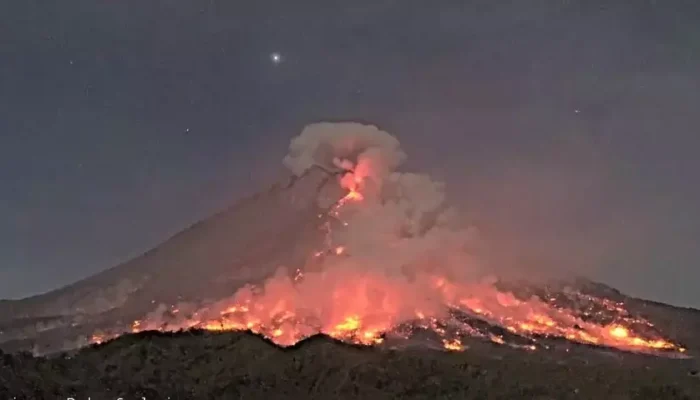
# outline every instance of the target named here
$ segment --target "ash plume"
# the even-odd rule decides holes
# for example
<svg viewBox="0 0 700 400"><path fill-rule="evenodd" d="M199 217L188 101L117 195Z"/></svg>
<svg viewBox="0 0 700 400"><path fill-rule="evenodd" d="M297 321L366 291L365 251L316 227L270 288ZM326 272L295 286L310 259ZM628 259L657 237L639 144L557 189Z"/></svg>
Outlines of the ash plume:
<svg viewBox="0 0 700 400"><path fill-rule="evenodd" d="M377 127L353 122L332 123L326 122L321 122L308 125L303 130L300 135L292 139L289 148L289 154L284 158L283 163L294 174L298 176L314 165L330 168L354 169L357 175L373 174L374 179L379 178L398 167L406 158L405 153L401 150L399 141L393 136ZM353 164L361 164L361 167L353 168Z"/></svg>
<svg viewBox="0 0 700 400"><path fill-rule="evenodd" d="M356 313L364 315L381 310L382 305L389 304L390 320L415 317L415 310L423 308L438 310L444 307L444 303L424 279L439 265L440 274L461 281L474 278L474 274L481 270L479 263L468 251L477 239L474 227L456 225L456 211L446 206L444 184L433 180L429 175L396 171L407 158L398 140L388 133L372 126L355 123L319 123L307 126L300 135L292 140L289 154L283 161L296 175L315 164L339 167L343 172L338 179L339 185L350 192L349 196L341 200L343 206L330 213L337 219L329 230L330 243L339 249L337 257L325 260L322 271L305 275L294 291L303 308L321 305L320 314L334 314L337 310L325 309L339 304L330 297L336 296L348 287L354 287L345 295L358 300ZM265 292L274 297L286 297L273 293L281 287L265 287ZM348 285L348 281L355 281L357 285ZM341 310L339 314L347 314L349 310ZM290 282L287 290L293 289Z"/></svg>
<svg viewBox="0 0 700 400"><path fill-rule="evenodd" d="M475 229L471 227L462 227L455 224L456 211L445 206L445 184L433 180L426 174L406 173L396 171L407 158L398 140L388 133L373 126L356 123L318 123L307 126L300 135L292 140L289 154L283 161L296 175L316 164L339 167L342 172L338 180L339 185L351 194L342 201L344 206L332 214L344 223L332 231L335 241L345 247L348 262L352 261L371 269L395 271L441 249L460 249L468 245L475 237Z"/></svg>

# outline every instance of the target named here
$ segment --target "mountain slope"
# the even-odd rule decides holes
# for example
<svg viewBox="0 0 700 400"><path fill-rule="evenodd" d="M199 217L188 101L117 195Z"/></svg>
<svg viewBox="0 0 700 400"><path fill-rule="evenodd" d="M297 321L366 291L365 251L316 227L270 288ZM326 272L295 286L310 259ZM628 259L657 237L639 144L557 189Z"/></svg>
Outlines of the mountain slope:
<svg viewBox="0 0 700 400"><path fill-rule="evenodd" d="M275 186L199 223L175 235L159 246L137 258L76 283L48 293L21 300L0 302L0 343L22 338L26 345L28 339L41 347L56 348L56 337L84 337L101 328L109 328L121 324L129 325L134 319L141 318L160 304L174 304L180 302L202 302L227 296L246 283L261 281L272 273L281 265L301 265L324 237L318 228L320 208L336 201L339 193L335 186L327 185L332 174L320 168L314 168L282 185ZM319 193L328 197L328 201L318 204Z"/></svg>

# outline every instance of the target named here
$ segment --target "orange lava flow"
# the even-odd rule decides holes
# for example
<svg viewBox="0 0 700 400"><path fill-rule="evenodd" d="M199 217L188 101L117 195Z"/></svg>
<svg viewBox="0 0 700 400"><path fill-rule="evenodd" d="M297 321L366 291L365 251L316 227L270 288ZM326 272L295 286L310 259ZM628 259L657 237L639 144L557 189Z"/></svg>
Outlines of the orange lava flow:
<svg viewBox="0 0 700 400"><path fill-rule="evenodd" d="M384 342L383 334L391 331L402 322L412 320L430 329L441 337L442 346L447 350L464 350L463 337L482 336L497 344L508 344L502 336L480 333L452 318L445 308L438 307L440 303L452 304L450 309L461 311L502 327L511 333L530 338L545 337L566 339L578 343L607 346L630 351L649 351L660 350L682 352L686 350L660 337L645 337L634 332L632 325L649 325L647 321L620 316L615 323L601 324L585 321L573 312L539 300L522 301L509 293L499 291L487 285L475 285L458 287L438 278L432 279L433 294L439 296L432 309L413 309L413 315L407 315L405 311L430 304L422 300L412 301L404 298L412 291L427 289L414 287L392 287L378 277L345 278L332 289L327 299L329 306L315 310L299 292L289 291L298 284L303 288L305 281L296 281L278 276L275 284L265 287L275 293L285 293L286 297L269 296L257 299L251 291L241 291L227 308L217 305L190 318L169 324L167 330L198 328L216 331L247 330L264 335L279 345L288 346L316 333L323 333L338 339L358 344L373 345ZM134 322L132 332L163 328L147 320ZM370 298L380 287L385 292L377 299ZM534 344L521 347L531 350L537 349ZM473 296L460 296L463 291Z"/></svg>
<svg viewBox="0 0 700 400"><path fill-rule="evenodd" d="M477 336L500 345L509 345L510 336L494 333L477 327L472 321L483 321L489 325L502 327L510 335L529 339L528 343L518 346L534 351L542 338L559 338L578 343L605 346L630 351L663 351L684 352L683 348L649 331L652 326L648 321L631 316L622 304L577 292L569 294L570 300L588 305L583 311L560 307L554 299L544 300L535 296L525 300L490 283L454 281L433 268L416 269L413 279L397 279L391 275L353 265L352 251L348 246L330 243L327 249L314 253L317 257L344 267L317 271L296 270L292 275L282 270L259 286L246 286L232 296L185 316L173 307L167 325L159 318L147 318L133 322L132 332L163 329L172 330L199 328L216 331L249 330L263 335L279 345L291 345L309 336L320 333L348 342L373 346L383 342L387 333L398 332L398 327L408 323L428 329L439 337L438 343L447 350L461 351L466 349L465 338ZM350 203L359 203L365 199L356 182L329 213L338 218L341 209ZM91 342L104 342L105 336L96 334Z"/></svg>

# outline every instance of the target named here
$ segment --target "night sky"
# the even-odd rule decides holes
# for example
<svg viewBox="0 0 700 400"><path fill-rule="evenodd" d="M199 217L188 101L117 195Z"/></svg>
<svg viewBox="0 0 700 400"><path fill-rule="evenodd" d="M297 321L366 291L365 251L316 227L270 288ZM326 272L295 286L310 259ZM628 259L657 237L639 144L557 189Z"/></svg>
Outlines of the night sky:
<svg viewBox="0 0 700 400"><path fill-rule="evenodd" d="M557 266L583 273L637 296L700 308L700 184L700 5L695 1L389 1L75 0L67 2L23 0L0 3L0 298L18 298L57 288L136 256L184 227L277 181L282 175L281 162L289 142L308 123L320 120L352 120L373 122L398 137L409 156L408 169L427 172L447 182L453 200L507 258L524 268L534 264Z"/></svg>

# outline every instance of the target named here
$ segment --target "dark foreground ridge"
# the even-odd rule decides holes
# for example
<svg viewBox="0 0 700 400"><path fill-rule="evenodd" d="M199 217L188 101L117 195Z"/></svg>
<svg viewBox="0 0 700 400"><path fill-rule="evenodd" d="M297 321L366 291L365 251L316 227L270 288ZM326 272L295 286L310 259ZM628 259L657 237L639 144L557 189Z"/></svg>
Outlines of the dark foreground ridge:
<svg viewBox="0 0 700 400"><path fill-rule="evenodd" d="M475 341L466 352L452 353L421 348L392 349L388 346L372 348L343 344L320 334L288 348L280 348L265 339L248 332L227 332L187 331L178 333L146 332L124 336L106 343L50 357L34 357L28 353L2 354L0 372L0 399L88 399L141 399L266 399L292 398L305 399L382 399L386 398L429 399L700 399L700 379L691 361L611 353L559 354L515 351Z"/></svg>

